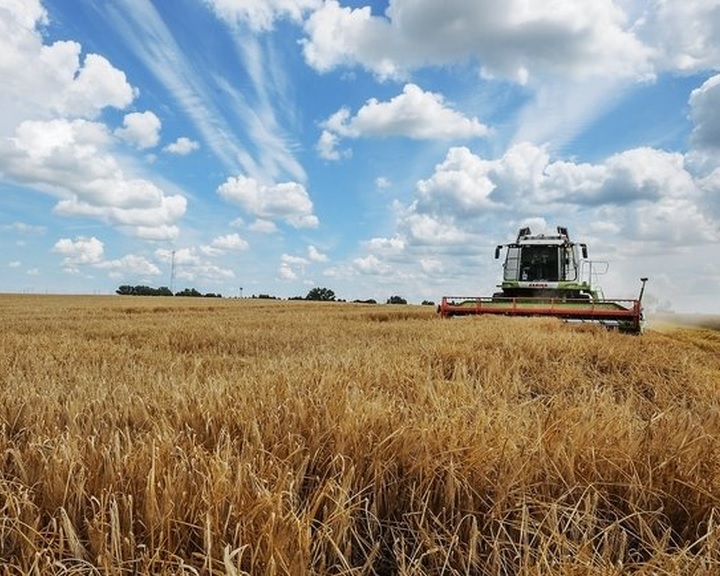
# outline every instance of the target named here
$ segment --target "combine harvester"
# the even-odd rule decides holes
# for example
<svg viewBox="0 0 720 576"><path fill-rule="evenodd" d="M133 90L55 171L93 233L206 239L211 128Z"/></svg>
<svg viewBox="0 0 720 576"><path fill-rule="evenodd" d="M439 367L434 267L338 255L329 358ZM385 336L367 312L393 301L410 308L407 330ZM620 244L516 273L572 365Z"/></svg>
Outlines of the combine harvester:
<svg viewBox="0 0 720 576"><path fill-rule="evenodd" d="M507 248L501 291L490 297L464 297L444 296L437 310L443 318L470 315L493 314L516 316L545 316L556 317L568 322L591 322L624 332L638 334L642 332L644 322L642 304L642 298L647 278L641 278L642 285L637 299L616 300L604 299L591 287L592 273L592 262L588 260L587 245L570 241L567 228L558 226L556 235L533 235L529 227L521 228L514 243L496 246L495 259L499 258L503 248ZM587 280L582 280L583 271L587 271Z"/></svg>

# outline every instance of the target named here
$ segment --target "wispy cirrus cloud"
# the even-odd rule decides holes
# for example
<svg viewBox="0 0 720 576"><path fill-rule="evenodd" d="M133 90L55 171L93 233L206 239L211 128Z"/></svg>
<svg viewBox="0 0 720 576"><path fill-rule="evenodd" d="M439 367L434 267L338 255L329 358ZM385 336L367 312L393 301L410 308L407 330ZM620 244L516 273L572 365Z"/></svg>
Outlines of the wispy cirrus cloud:
<svg viewBox="0 0 720 576"><path fill-rule="evenodd" d="M271 30L276 20L282 18L288 18L299 22L306 11L318 8L322 5L322 0L246 0L239 2L232 0L204 0L221 18L233 23L244 23L251 29L258 32Z"/></svg>
<svg viewBox="0 0 720 576"><path fill-rule="evenodd" d="M279 125L273 103L279 100L280 91L271 80L281 74L278 67L262 49L255 35L237 31L232 20L226 20L240 59L237 70L246 70L253 87L252 93L240 92L234 79L228 79L220 69L206 69L199 75L196 63L189 61L185 52L150 1L120 0L125 9L113 11L113 24L123 35L126 44L173 96L211 151L222 163L228 171L272 181L288 176L300 181L305 180L305 173L287 143L288 139ZM273 74L266 73L270 67L274 70Z"/></svg>
<svg viewBox="0 0 720 576"><path fill-rule="evenodd" d="M238 165L247 155L241 142L227 130L226 121L223 114L217 105L213 87L208 84L205 75L199 75L185 56L184 52L151 2L147 0L136 1L120 0L121 9L102 14L111 14L113 26L123 35L127 47L165 87L169 91L218 159L229 169L237 169ZM245 169L252 170L254 166L244 166Z"/></svg>

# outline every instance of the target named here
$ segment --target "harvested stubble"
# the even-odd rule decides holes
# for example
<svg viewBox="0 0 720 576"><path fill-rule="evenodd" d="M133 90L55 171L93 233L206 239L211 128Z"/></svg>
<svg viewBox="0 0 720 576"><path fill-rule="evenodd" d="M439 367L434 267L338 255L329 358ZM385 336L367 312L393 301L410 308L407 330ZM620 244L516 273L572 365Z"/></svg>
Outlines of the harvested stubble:
<svg viewBox="0 0 720 576"><path fill-rule="evenodd" d="M430 307L172 298L1 296L0 352L1 398L0 556L6 573L402 574L716 574L720 569L720 333L701 330L652 331L640 337L567 326L551 320L508 318L438 319Z"/></svg>

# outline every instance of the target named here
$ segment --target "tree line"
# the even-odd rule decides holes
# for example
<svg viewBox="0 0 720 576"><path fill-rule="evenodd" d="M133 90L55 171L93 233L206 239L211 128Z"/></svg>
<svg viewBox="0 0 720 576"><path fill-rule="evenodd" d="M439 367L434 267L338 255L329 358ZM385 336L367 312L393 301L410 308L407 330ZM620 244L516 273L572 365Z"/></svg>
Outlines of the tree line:
<svg viewBox="0 0 720 576"><path fill-rule="evenodd" d="M173 293L168 287L164 286L158 288L142 285L121 285L115 292L120 295L143 296L173 296L196 297L222 297L222 295L209 292L204 294L193 288L186 288L181 291Z"/></svg>
<svg viewBox="0 0 720 576"><path fill-rule="evenodd" d="M181 291L173 293L171 289L166 286L156 288L144 285L121 285L115 292L120 295L141 296L172 296L195 297L214 297L221 298L222 294L216 294L211 292L203 294L194 288L186 288ZM304 296L298 296L290 298L290 300L306 300L313 301L344 302L344 300L339 300L333 290L323 287L314 287ZM399 295L393 295L386 300L386 304L408 304L407 300ZM261 294L257 296L254 295L250 298L269 299L280 299L268 294ZM377 304L376 299L370 299L366 300L354 300L353 302L358 303ZM434 305L434 303L429 301L423 301L422 305Z"/></svg>

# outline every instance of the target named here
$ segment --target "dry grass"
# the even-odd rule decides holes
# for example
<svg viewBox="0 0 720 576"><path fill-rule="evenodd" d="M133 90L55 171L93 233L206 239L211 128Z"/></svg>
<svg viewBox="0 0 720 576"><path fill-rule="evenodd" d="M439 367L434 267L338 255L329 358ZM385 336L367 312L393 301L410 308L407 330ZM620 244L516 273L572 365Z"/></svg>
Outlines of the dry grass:
<svg viewBox="0 0 720 576"><path fill-rule="evenodd" d="M716 574L720 569L720 332L698 329L654 331L635 337L537 319L491 318L440 320L429 307L163 298L1 296L0 301L0 455L0 557L8 574L372 574L525 574L529 575Z"/></svg>

